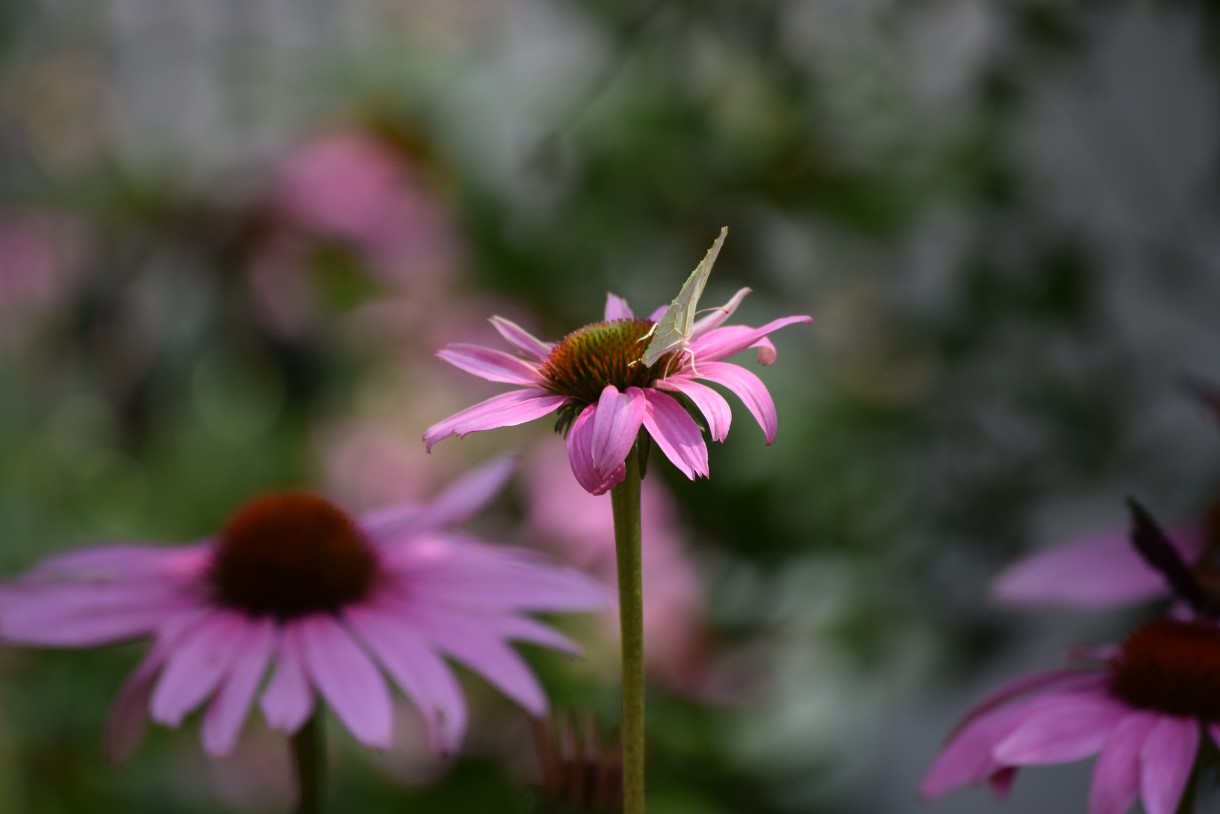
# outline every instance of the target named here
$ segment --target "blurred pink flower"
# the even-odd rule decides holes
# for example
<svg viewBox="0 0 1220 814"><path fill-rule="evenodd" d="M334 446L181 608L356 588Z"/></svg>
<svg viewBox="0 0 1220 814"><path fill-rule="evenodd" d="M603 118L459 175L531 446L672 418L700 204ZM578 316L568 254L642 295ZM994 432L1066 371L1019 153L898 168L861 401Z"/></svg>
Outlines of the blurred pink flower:
<svg viewBox="0 0 1220 814"><path fill-rule="evenodd" d="M998 794L1006 793L1021 766L1064 763L1099 754L1090 792L1089 814L1122 814L1140 799L1147 814L1172 814L1176 811L1198 756L1203 726L1215 743L1220 744L1220 699L1216 692L1216 676L1220 674L1220 632L1214 623L1161 619L1138 630L1120 646L1096 653L1100 661L1088 667L1032 675L1013 681L975 706L948 742L922 782L919 792L930 799L967 784L989 783Z"/></svg>
<svg viewBox="0 0 1220 814"><path fill-rule="evenodd" d="M703 589L689 554L680 537L670 499L658 479L645 479L641 485L642 562L644 589L645 656L651 668L668 683L685 692L700 695L707 693L712 649L702 601ZM581 488L570 476L558 446L541 445L528 459L525 469L527 491L527 521L531 540L548 548L559 557L603 581L611 595L617 583L613 518L608 506ZM618 629L617 607L605 612L606 629L616 638Z"/></svg>
<svg viewBox="0 0 1220 814"><path fill-rule="evenodd" d="M658 309L648 319L636 318L625 301L610 293L602 322L585 326L555 343L543 342L508 320L493 316L491 321L504 339L528 358L476 345L451 343L436 355L458 368L490 381L521 386L461 411L429 427L422 436L428 448L448 436L522 424L559 410L561 425L568 426L567 446L571 468L579 484L591 494L602 494L624 479L626 457L642 426L667 458L689 478L709 475L707 451L700 428L677 397L690 402L705 417L712 440L722 441L729 431L731 411L724 397L698 380L720 383L738 396L762 428L768 445L775 439L777 419L774 404L765 385L752 371L721 361L750 347L758 348L758 360L767 365L775 360L775 348L766 336L784 326L813 321L807 316L784 317L755 328L744 326L718 327L730 316L750 289L742 289L724 306L695 323L688 351L673 351L648 368L639 361L646 347L642 341L666 309Z"/></svg>
<svg viewBox="0 0 1220 814"><path fill-rule="evenodd" d="M348 241L367 255L371 269L393 283L426 276L448 269L455 248L451 226L436 198L429 191L414 166L382 140L370 134L353 130L328 133L297 148L282 165L272 196L272 208L299 231L306 234Z"/></svg>
<svg viewBox="0 0 1220 814"><path fill-rule="evenodd" d="M172 727L210 698L202 720L203 748L214 757L232 751L256 695L269 727L294 734L312 715L317 691L360 743L385 749L391 742L392 705L384 670L424 715L433 749L448 752L457 748L468 716L463 695L444 657L452 657L480 674L535 716L545 713L548 704L539 682L507 642L525 641L570 652L577 648L568 639L528 616L527 612L589 610L604 605L603 590L578 573L544 563L528 551L487 545L446 527L471 516L498 491L510 471L504 459L465 476L426 505L395 505L352 519L327 499L302 492L261 496L238 510L214 538L178 549L127 542L53 557L0 590L0 638L13 643L77 648L151 635L154 644L125 685L114 708L107 738L111 754L123 756L137 743L146 716ZM263 674L274 665L269 683L260 691Z"/></svg>
<svg viewBox="0 0 1220 814"><path fill-rule="evenodd" d="M288 334L300 333L311 321L318 306L306 274L313 251L321 244L340 243L373 275L418 299L432 301L441 281L449 276L457 264L458 243L449 215L409 157L378 136L352 128L328 132L295 148L281 164L267 194L267 217L272 227L253 253L248 271L256 303L275 329Z"/></svg>
<svg viewBox="0 0 1220 814"><path fill-rule="evenodd" d="M84 224L66 215L30 210L0 212L0 313L6 321L26 319L64 300L83 271L83 260L88 241Z"/></svg>

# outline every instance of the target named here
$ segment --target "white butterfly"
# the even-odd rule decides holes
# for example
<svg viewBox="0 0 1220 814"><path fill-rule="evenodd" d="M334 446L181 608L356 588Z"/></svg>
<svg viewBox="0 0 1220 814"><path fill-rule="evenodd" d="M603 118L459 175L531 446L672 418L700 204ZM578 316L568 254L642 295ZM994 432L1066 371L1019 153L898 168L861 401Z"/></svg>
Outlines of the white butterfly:
<svg viewBox="0 0 1220 814"><path fill-rule="evenodd" d="M676 350L686 353L690 358L692 370L694 369L694 357L689 348L689 342L693 331L698 301L705 287L713 265L727 234L727 227L722 227L720 233L702 260L685 282L661 318L639 342L643 342L651 337L651 341L640 360L641 365L651 366L666 354Z"/></svg>

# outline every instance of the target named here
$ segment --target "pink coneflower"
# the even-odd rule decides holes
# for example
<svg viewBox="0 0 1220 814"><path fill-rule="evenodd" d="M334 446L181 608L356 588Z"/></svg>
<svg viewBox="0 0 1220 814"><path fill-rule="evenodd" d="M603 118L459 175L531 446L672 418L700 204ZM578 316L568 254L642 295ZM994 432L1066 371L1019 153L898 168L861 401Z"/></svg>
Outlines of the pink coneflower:
<svg viewBox="0 0 1220 814"><path fill-rule="evenodd" d="M220 756L232 750L256 697L269 727L291 735L313 716L318 693L358 741L379 748L390 744L392 711L387 674L423 713L433 749L456 750L468 719L464 697L446 660L449 656L476 671L535 716L548 708L541 685L508 642L521 641L572 652L575 645L527 613L586 610L604 606L604 591L578 573L548 564L526 551L487 544L445 527L470 517L492 497L510 473L508 461L499 461L457 481L426 506L398 505L353 518L326 498L307 493L274 493L257 498L240 508L212 539L177 548L135 544L110 545L54 557L0 589L0 637L11 643L80 648L150 635L153 645L124 687L114 708L107 738L108 751L120 757L134 747L146 717L173 727L203 704L202 743L209 755Z"/></svg>
<svg viewBox="0 0 1220 814"><path fill-rule="evenodd" d="M776 319L758 328L743 326L720 327L750 290L743 287L730 301L695 323L688 347L665 355L654 365L646 368L640 361L648 343L644 340L666 309L660 308L648 318L637 318L623 299L609 294L603 321L580 328L555 343L541 341L508 320L493 316L491 323L525 358L473 344L449 344L437 356L459 368L484 379L521 386L461 411L428 428L423 437L428 447L449 436L521 424L559 411L561 428L567 428L568 459L578 482L590 493L603 494L624 479L626 458L642 425L664 454L688 479L708 475L708 453L699 427L684 405L689 402L705 419L711 439L722 442L730 429L731 411L725 398L700 380L723 385L739 397L762 428L768 445L774 441L777 420L774 404L765 385L755 374L740 366L721 361L747 348L756 347L761 364L774 362L775 348L766 336L784 326L812 321L808 315Z"/></svg>
<svg viewBox="0 0 1220 814"><path fill-rule="evenodd" d="M1177 809L1198 756L1202 728L1220 745L1220 631L1213 622L1161 619L1139 629L1120 646L1096 651L1096 662L1088 667L1033 675L1014 681L977 705L955 732L920 785L921 795L932 799L966 784L989 783L998 795L1007 792L1020 766L1066 763L1099 754L1090 792L1089 814L1122 814L1140 799L1147 814L1173 814Z"/></svg>

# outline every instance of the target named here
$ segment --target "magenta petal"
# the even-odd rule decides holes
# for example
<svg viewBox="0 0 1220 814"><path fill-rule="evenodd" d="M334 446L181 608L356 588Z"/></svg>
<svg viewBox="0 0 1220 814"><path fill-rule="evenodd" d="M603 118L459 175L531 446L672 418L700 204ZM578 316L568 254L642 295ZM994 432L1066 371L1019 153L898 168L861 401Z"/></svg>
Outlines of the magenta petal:
<svg viewBox="0 0 1220 814"><path fill-rule="evenodd" d="M1040 552L1021 560L1004 571L992 586L992 597L998 601L1023 604L1058 603L1089 607L1099 607L1143 601L1166 595L1169 589L1160 573L1148 565L1122 533L1086 539ZM1172 532L1170 539L1188 561L1193 561L1202 549L1202 534L1197 528Z"/></svg>
<svg viewBox="0 0 1220 814"><path fill-rule="evenodd" d="M232 643L243 631L249 620L242 614L230 611L215 611L199 623L198 627L172 648L151 699L150 712L154 720L170 726L179 726L184 716L200 704L211 694L228 670L233 658Z"/></svg>
<svg viewBox="0 0 1220 814"><path fill-rule="evenodd" d="M608 605L608 593L604 586L576 570L549 564L528 552L499 546L481 562L461 560L411 564L403 568L403 593L420 602L453 606L472 611L518 611L565 612L598 610Z"/></svg>
<svg viewBox="0 0 1220 814"><path fill-rule="evenodd" d="M655 323L660 321L668 310L669 305L667 304L656 308L649 316L649 320Z"/></svg>
<svg viewBox="0 0 1220 814"><path fill-rule="evenodd" d="M1026 717L993 751L993 756L999 763L1016 765L1051 764L1072 761L1099 752L1116 725L1129 711L1123 704L1105 696L1076 693L1066 693L1061 695L1039 698L1036 707L1031 707Z"/></svg>
<svg viewBox="0 0 1220 814"><path fill-rule="evenodd" d="M691 480L697 476L707 476L709 472L707 450L698 426L681 405L668 395L656 389L643 390L647 405L643 424L657 445L671 462Z"/></svg>
<svg viewBox="0 0 1220 814"><path fill-rule="evenodd" d="M1172 814L1176 811L1194 766L1200 744L1200 725L1196 720L1162 715L1143 742L1139 779L1146 814Z"/></svg>
<svg viewBox="0 0 1220 814"><path fill-rule="evenodd" d="M624 299L617 296L612 293L608 293L604 313L604 320L609 321L634 318L634 314L632 310Z"/></svg>
<svg viewBox="0 0 1220 814"><path fill-rule="evenodd" d="M553 412L566 401L567 397L552 394L542 389L523 389L498 395L458 412L427 429L423 435L428 451L438 441L451 435L463 436L471 432L522 424Z"/></svg>
<svg viewBox="0 0 1220 814"><path fill-rule="evenodd" d="M1068 669L1032 674L1014 679L1002 685L973 706L959 727L963 728L973 720L1021 696L1036 692L1044 694L1052 690L1057 692L1102 690L1105 683L1105 674Z"/></svg>
<svg viewBox="0 0 1220 814"><path fill-rule="evenodd" d="M371 658L333 617L316 613L297 622L306 670L312 682L356 739L365 745L388 749L391 739L392 706L386 683Z"/></svg>
<svg viewBox="0 0 1220 814"><path fill-rule="evenodd" d="M548 357L552 349L551 344L538 339L510 320L495 316L490 319L491 324L509 343L533 358L540 361Z"/></svg>
<svg viewBox="0 0 1220 814"><path fill-rule="evenodd" d="M659 380L654 383L657 388L683 394L691 400L707 421L710 436L714 441L721 442L726 438L730 428L732 415L728 402L715 390L683 376L676 376Z"/></svg>
<svg viewBox="0 0 1220 814"><path fill-rule="evenodd" d="M448 754L457 750L466 727L467 713L465 700L451 670L421 637L401 622L401 615L389 610L371 607L354 607L345 614L348 621L391 676L420 711L428 727L430 741L435 751Z"/></svg>
<svg viewBox="0 0 1220 814"><path fill-rule="evenodd" d="M459 343L448 345L436 354L441 359L460 369L486 380L528 386L538 386L542 381L542 377L536 365L504 352L476 345Z"/></svg>
<svg viewBox="0 0 1220 814"><path fill-rule="evenodd" d="M761 364L768 366L774 363L777 357L777 352L775 347L769 338L764 338L750 347L757 349L757 361Z"/></svg>
<svg viewBox="0 0 1220 814"><path fill-rule="evenodd" d="M276 668L260 700L260 707L269 728L293 735L306 721L314 709L314 696L307 677L298 623L289 622L282 627L276 658Z"/></svg>
<svg viewBox="0 0 1220 814"><path fill-rule="evenodd" d="M625 462L620 462L618 466L607 470L598 466L594 461L593 445L596 405L589 405L582 410L570 427L566 444L570 465L578 483L587 491L595 495L605 494L625 477Z"/></svg>
<svg viewBox="0 0 1220 814"><path fill-rule="evenodd" d="M579 644L550 627L532 618L523 616L514 616L495 623L495 633L499 636L512 641L521 641L551 648L572 655L578 655L582 650Z"/></svg>
<svg viewBox="0 0 1220 814"><path fill-rule="evenodd" d="M233 644L233 666L204 715L202 731L202 740L205 751L212 757L226 756L234 748L260 681L267 667L275 641L275 623L266 618L249 621L237 640Z"/></svg>
<svg viewBox="0 0 1220 814"><path fill-rule="evenodd" d="M1139 756L1147 733L1158 722L1155 714L1144 712L1133 712L1124 717L1114 729L1101 752L1093 774L1089 800L1089 814L1124 814L1139 796Z"/></svg>
<svg viewBox="0 0 1220 814"><path fill-rule="evenodd" d="M800 323L812 323L812 317L802 315L782 318L767 323L759 328L737 325L712 329L690 342L690 349L701 368L703 361L717 361L728 357L754 345L769 334L785 326Z"/></svg>
<svg viewBox="0 0 1220 814"><path fill-rule="evenodd" d="M466 521L487 505L501 490L517 465L513 456L503 456L492 460L456 480L437 495L424 507L412 505L387 507L361 516L359 524L380 542L385 543L398 535L445 527Z"/></svg>
<svg viewBox="0 0 1220 814"><path fill-rule="evenodd" d="M105 752L110 760L120 762L126 760L135 748L142 736L147 719L149 701L157 675L165 661L166 649L155 645L145 656L132 674L126 679L112 708L105 734Z"/></svg>
<svg viewBox="0 0 1220 814"><path fill-rule="evenodd" d="M423 623L429 636L437 647L479 674L536 717L546 713L548 704L541 686L531 670L519 656L480 621L449 613L442 613L435 609L431 609L424 614L427 620Z"/></svg>
<svg viewBox="0 0 1220 814"><path fill-rule="evenodd" d="M919 792L922 797L932 799L943 795L963 785L983 782L1005 768L992 757L994 746L1009 734L1023 719L1027 709L1037 703L1039 699L1025 699L1009 706L996 709L968 721L948 742L921 782Z"/></svg>
<svg viewBox="0 0 1220 814"><path fill-rule="evenodd" d="M699 378L721 384L738 396L764 432L767 445L773 444L777 430L777 417L774 403L765 385L756 375L742 367L729 363L705 361L699 361Z"/></svg>
<svg viewBox="0 0 1220 814"><path fill-rule="evenodd" d="M719 326L724 322L736 311L740 304L751 291L749 287L743 287L737 291L725 305L717 307L711 309L712 313L696 321L692 328L692 338L696 338Z"/></svg>
<svg viewBox="0 0 1220 814"><path fill-rule="evenodd" d="M107 582L99 583L77 582L40 584L19 582L0 589L0 636L8 642L49 646L84 646L108 643L152 634L163 624L167 616L188 612L197 606L197 600L191 596L190 587L179 580L166 579L161 581Z"/></svg>
<svg viewBox="0 0 1220 814"><path fill-rule="evenodd" d="M66 581L130 580L134 577L152 576L165 577L188 577L197 575L206 569L210 563L211 545L206 543L187 546L170 547L141 544L119 544L98 546L65 553L49 558L33 568L22 578L21 583L35 582Z"/></svg>
<svg viewBox="0 0 1220 814"><path fill-rule="evenodd" d="M644 417L646 406L643 393L639 388L631 387L624 393L619 393L613 385L607 385L603 390L593 417L590 440L590 453L594 468L604 476L620 467L634 444Z"/></svg>

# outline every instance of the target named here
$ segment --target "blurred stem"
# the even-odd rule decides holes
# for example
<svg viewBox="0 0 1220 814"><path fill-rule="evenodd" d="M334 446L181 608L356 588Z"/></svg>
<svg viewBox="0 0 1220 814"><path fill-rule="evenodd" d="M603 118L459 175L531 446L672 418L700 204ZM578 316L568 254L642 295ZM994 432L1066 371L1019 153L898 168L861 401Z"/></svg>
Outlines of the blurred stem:
<svg viewBox="0 0 1220 814"><path fill-rule="evenodd" d="M645 807L645 730L645 676L643 650L643 608L642 597L640 473L637 445L627 454L625 478L611 490L615 535L620 612L622 689L623 809L623 814L643 814Z"/></svg>
<svg viewBox="0 0 1220 814"><path fill-rule="evenodd" d="M322 767L323 763L322 726L320 710L316 710L306 722L291 738L291 748L295 766L299 792L299 802L295 814L322 814Z"/></svg>

